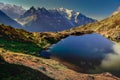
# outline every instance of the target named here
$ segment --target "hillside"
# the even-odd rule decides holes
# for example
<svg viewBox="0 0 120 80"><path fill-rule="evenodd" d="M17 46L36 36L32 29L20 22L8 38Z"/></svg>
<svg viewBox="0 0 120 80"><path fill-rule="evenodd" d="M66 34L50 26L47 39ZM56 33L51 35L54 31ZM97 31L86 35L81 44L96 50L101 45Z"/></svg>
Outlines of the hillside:
<svg viewBox="0 0 120 80"><path fill-rule="evenodd" d="M48 44L43 40L43 41L38 43L38 41L33 34L25 31L21 29L16 29L9 26L6 26L2 24L0 26L0 47L6 49L4 50L9 50L15 52L19 52L32 54L37 55L35 54L40 52L39 51L43 48L44 44Z"/></svg>
<svg viewBox="0 0 120 80"><path fill-rule="evenodd" d="M3 24L10 25L16 28L22 28L22 26L14 20L7 15L3 12L0 10L0 24Z"/></svg>
<svg viewBox="0 0 120 80"><path fill-rule="evenodd" d="M38 71L34 69L32 69L26 66L16 64L10 63L7 62L0 59L0 79L3 80L35 80L33 79L38 80L53 80L53 79Z"/></svg>
<svg viewBox="0 0 120 80"><path fill-rule="evenodd" d="M7 52L3 52L2 53L3 49L0 49L0 54L4 59L5 61L0 62L0 69L2 69L2 72L0 74L1 74L0 79L3 80L17 80L15 79L20 80L35 80L33 79L38 80L102 80L100 79L105 80L118 80L120 79L116 77L111 74L107 73L99 74L86 74L78 73L74 71L69 69L58 62L51 59L45 59L38 57L36 57L24 54L17 53L8 51ZM64 74L65 73L67 74Z"/></svg>

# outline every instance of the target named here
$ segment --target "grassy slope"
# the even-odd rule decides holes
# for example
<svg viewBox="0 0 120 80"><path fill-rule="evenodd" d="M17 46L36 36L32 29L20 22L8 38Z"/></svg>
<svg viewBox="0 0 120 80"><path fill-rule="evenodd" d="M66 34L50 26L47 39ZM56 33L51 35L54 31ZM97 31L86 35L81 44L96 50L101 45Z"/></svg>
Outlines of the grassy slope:
<svg viewBox="0 0 120 80"><path fill-rule="evenodd" d="M9 26L6 26L2 24L0 26L0 47L5 49L6 50L12 51L14 52L18 52L30 54L38 56L40 51L48 44L45 40L40 37L39 38L35 35L34 35L31 33L21 29L16 29Z"/></svg>

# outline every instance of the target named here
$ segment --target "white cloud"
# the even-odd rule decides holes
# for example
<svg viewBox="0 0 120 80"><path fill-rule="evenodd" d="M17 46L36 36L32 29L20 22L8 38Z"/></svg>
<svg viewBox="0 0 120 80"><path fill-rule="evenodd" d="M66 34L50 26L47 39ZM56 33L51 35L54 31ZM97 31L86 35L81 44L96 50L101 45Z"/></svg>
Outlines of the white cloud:
<svg viewBox="0 0 120 80"><path fill-rule="evenodd" d="M117 44L113 45L113 47L114 53L112 53L108 54L102 62L101 65L102 68L106 70L120 70L120 45L118 44Z"/></svg>

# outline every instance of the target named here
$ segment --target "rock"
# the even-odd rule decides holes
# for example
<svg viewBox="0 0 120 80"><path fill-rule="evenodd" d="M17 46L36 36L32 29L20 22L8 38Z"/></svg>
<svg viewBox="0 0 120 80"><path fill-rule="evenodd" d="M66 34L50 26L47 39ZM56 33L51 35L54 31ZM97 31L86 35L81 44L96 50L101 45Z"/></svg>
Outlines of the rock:
<svg viewBox="0 0 120 80"><path fill-rule="evenodd" d="M45 67L41 66L40 68L39 66L39 69L46 72L47 71Z"/></svg>
<svg viewBox="0 0 120 80"><path fill-rule="evenodd" d="M89 76L89 80L95 80L95 79L93 75L89 75L88 78Z"/></svg>
<svg viewBox="0 0 120 80"><path fill-rule="evenodd" d="M113 75L108 72L102 74L105 76L112 77Z"/></svg>

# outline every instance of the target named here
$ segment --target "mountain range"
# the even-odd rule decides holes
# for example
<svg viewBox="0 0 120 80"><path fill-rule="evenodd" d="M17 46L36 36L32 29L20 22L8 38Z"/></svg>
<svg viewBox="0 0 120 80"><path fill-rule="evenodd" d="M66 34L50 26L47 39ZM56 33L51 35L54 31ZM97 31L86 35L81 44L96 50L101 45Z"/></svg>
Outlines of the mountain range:
<svg viewBox="0 0 120 80"><path fill-rule="evenodd" d="M59 8L50 10L48 10L45 8L40 8L36 9L35 7L32 7L28 10L26 10L20 6L12 5L8 4L0 3L0 10L1 8L0 15L0 23L3 24L9 25L15 27L15 28L19 28L27 30L33 32L40 32L55 31L53 32L58 31L60 31L72 28L83 25L89 23L95 22L97 20L92 19L88 17L87 17L81 13L80 12L76 12L76 11L63 8ZM120 6L117 10L118 11L113 12L112 16L119 14L120 10ZM114 22L116 23L120 21L118 20L116 21ZM17 18L15 22L14 18Z"/></svg>
<svg viewBox="0 0 120 80"><path fill-rule="evenodd" d="M50 31L56 32L54 31L60 31L72 28L73 27L75 27L79 25L79 26L82 25L93 22L97 21L96 20L89 18L78 12L75 12L75 11L62 8L57 9L47 10L47 9L43 7L44 8L39 8L37 9L33 7L32 7L28 10L22 15L17 19L17 23L18 22L24 26L26 27L24 29L29 31L36 32L49 32L47 31L51 32Z"/></svg>
<svg viewBox="0 0 120 80"><path fill-rule="evenodd" d="M76 11L63 8L60 8L48 10L45 8L44 7L40 8L38 6L37 10L35 7L31 7L30 9L26 10L20 6L8 4L0 3L0 11L1 9L0 13L5 15L0 16L0 23L1 23L15 27L15 28L19 28L24 29L28 31L35 32L46 32L50 31L49 32L53 31L53 32L65 30L69 29L73 27L79 26L89 23L91 23L97 21L91 18L87 17L81 13L80 12L76 12ZM3 19L4 17L4 21Z"/></svg>
<svg viewBox="0 0 120 80"><path fill-rule="evenodd" d="M67 19L65 19L62 15L58 14L60 13L56 11L52 12L54 11L51 12L47 10L44 8L38 8L37 10L33 7L32 7L27 11L21 16L19 16L21 17L17 20L24 24L25 27L26 25L25 29L29 31L36 32L52 31L58 31L68 29L72 27L69 23Z"/></svg>

